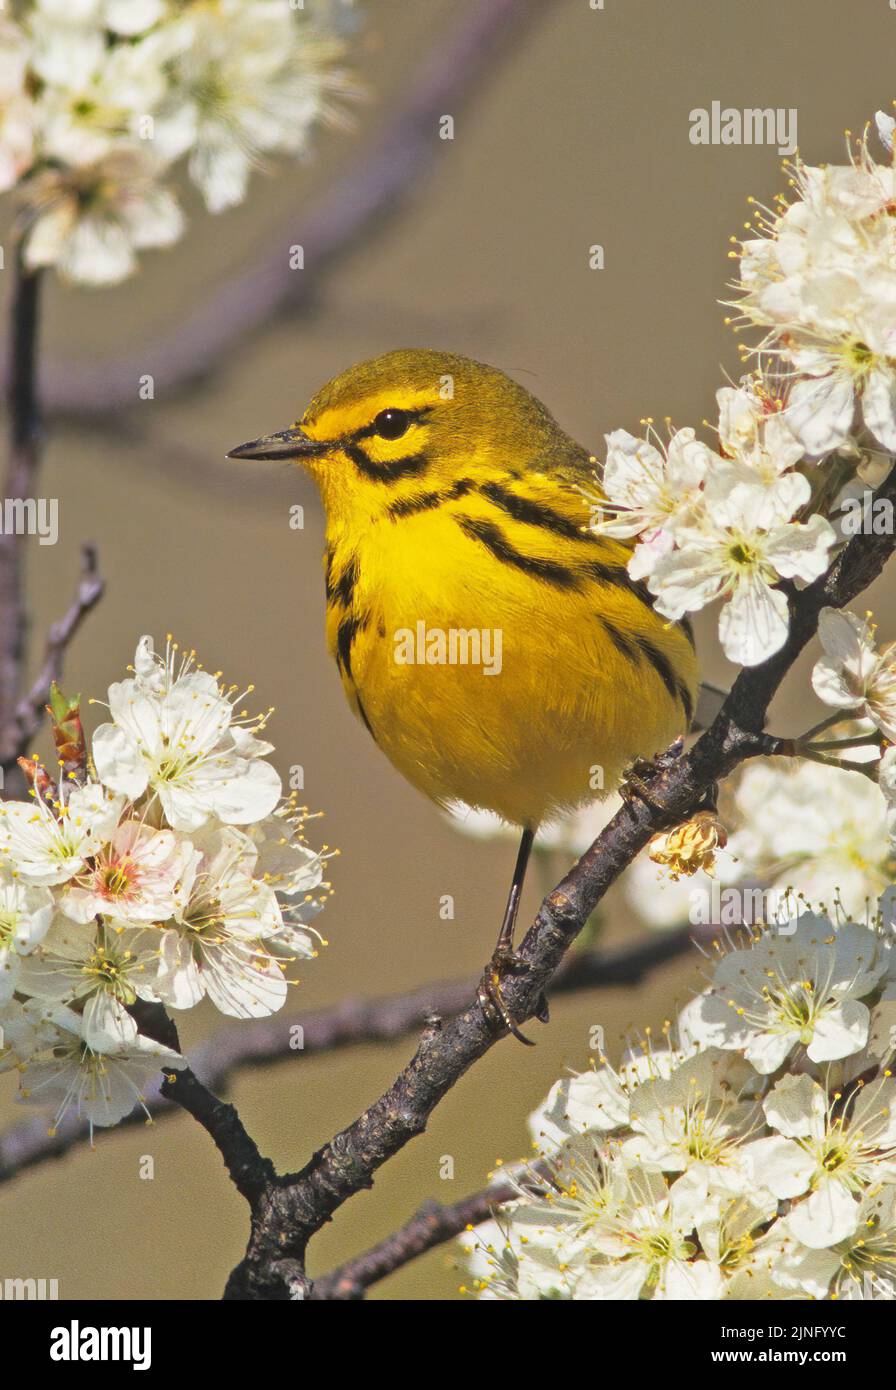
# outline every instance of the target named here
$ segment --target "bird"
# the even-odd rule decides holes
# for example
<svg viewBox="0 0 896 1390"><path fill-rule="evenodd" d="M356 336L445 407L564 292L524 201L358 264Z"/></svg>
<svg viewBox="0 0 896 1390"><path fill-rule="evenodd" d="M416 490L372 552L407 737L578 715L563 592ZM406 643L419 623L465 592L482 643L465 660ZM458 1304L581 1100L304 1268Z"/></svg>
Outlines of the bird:
<svg viewBox="0 0 896 1390"><path fill-rule="evenodd" d="M531 1044L508 1013L501 986L506 973L526 968L513 951L513 936L528 859L538 826L618 788L625 772L667 748L691 723L697 690L697 664L690 624L667 621L656 612L646 586L629 575L632 542L597 534L589 526L588 486L594 487L595 456L566 433L542 403L506 372L467 357L432 349L397 349L349 368L320 389L295 424L229 450L232 460L290 460L303 467L319 487L326 518L324 569L327 641L350 706L376 744L407 781L443 808L461 804L490 811L520 830L519 851L495 949L479 986L479 1000L489 1020ZM548 1017L543 999L535 1016Z"/></svg>

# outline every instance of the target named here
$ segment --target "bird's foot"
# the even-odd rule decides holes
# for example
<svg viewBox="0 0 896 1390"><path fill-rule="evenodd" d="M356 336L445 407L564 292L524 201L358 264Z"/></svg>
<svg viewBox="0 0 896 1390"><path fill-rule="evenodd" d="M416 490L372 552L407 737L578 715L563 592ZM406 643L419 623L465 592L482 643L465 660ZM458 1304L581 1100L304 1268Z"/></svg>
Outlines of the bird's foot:
<svg viewBox="0 0 896 1390"><path fill-rule="evenodd" d="M652 760L637 757L625 770L620 788L620 794L627 803L637 799L643 802L650 811L658 812L662 809L653 801L650 790L651 784L663 773L673 766L683 752L684 744L684 737L679 735L669 748Z"/></svg>
<svg viewBox="0 0 896 1390"><path fill-rule="evenodd" d="M497 949L484 971L477 990L477 996L486 1020L492 1027L505 1029L526 1046L535 1046L534 1041L524 1035L509 1014L502 990L502 980L505 974L524 974L530 969L530 965L513 951L508 949ZM539 1021L547 1023L549 1016L547 1001L543 993L536 1004L535 1016Z"/></svg>

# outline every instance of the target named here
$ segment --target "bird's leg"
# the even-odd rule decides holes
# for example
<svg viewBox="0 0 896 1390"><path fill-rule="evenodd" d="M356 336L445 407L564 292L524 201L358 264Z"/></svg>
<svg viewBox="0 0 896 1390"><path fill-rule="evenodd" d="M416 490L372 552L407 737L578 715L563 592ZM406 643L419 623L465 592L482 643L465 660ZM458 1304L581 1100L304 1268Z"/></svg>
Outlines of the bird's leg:
<svg viewBox="0 0 896 1390"><path fill-rule="evenodd" d="M534 1046L533 1042L522 1033L509 1015L501 991L502 976L506 973L519 973L529 966L517 956L513 949L513 935L526 871L534 839L534 829L527 827L523 831L504 915L493 955L483 975L478 988L478 998L486 1018L491 1021L496 1018L521 1042L528 1046ZM547 1004L542 995L537 1015L542 1021L547 1021Z"/></svg>

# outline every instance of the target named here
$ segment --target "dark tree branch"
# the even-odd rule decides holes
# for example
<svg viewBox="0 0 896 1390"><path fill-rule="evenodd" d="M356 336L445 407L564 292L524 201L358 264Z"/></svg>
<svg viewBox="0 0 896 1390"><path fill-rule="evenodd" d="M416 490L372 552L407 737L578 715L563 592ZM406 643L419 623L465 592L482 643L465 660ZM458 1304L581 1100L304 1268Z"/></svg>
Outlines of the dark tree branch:
<svg viewBox="0 0 896 1390"><path fill-rule="evenodd" d="M225 1089L237 1072L296 1058L297 1052L291 1044L292 1030L299 1025L303 1031L301 1057L312 1056L356 1045L389 1043L423 1027L432 1016L452 1017L466 1007L477 981L466 979L436 984L378 1000L346 999L334 1007L295 1017L273 1016L221 1029L191 1052L192 1078L209 1093ZM551 998L591 989L638 983L657 967L686 953L691 941L706 929L651 933L630 946L604 951L590 951L570 955L551 983ZM62 1156L89 1140L89 1126L72 1111L48 1135L45 1117L34 1116L7 1129L0 1137L0 1184L29 1168ZM182 1071L173 1086L146 1088L145 1105L154 1120L177 1114L177 1102L193 1113L190 1098L197 1093L184 1085ZM144 1110L137 1108L122 1124L136 1124L145 1121Z"/></svg>
<svg viewBox="0 0 896 1390"><path fill-rule="evenodd" d="M822 606L844 606L878 576L896 543L893 536L855 536L823 577L801 592L789 588L790 630L782 651L761 666L742 671L713 724L690 752L659 764L650 785L650 800L629 801L542 905L518 952L530 968L506 980L503 994L511 1017L519 1024L535 1017L541 996L564 955L609 887L657 831L685 820L701 806L718 781L746 759L779 750L780 745L762 732L769 705L783 678L814 633ZM276 1177L255 1208L246 1256L231 1274L224 1297L236 1299L282 1299L310 1289L303 1273L307 1241L351 1195L371 1186L376 1170L424 1129L433 1110L473 1064L504 1034L492 1028L475 1000L447 1025L435 1020L426 1027L415 1054L385 1093L347 1128L322 1147L300 1172ZM896 476L891 474L878 496L896 498Z"/></svg>
<svg viewBox="0 0 896 1390"><path fill-rule="evenodd" d="M400 209L414 185L432 170L452 147L439 139L438 122L444 113L457 116L517 37L553 4L553 0L480 0L467 11L452 33L437 36L432 55L409 85L407 93L382 133L364 150L353 168L322 193L310 210L304 201L270 239L269 250L242 273L219 283L212 299L185 318L173 331L153 343L141 344L136 358L125 353L109 361L48 363L44 375L48 408L71 415L97 415L135 403L139 377L150 371L158 394L170 394L207 375L228 353L243 345L248 336L285 307L293 310L312 301L323 276L372 229ZM304 271L290 269L288 249L294 243L304 247Z"/></svg>
<svg viewBox="0 0 896 1390"><path fill-rule="evenodd" d="M218 1100L188 1067L164 1073L160 1090L162 1095L190 1113L209 1134L223 1158L229 1174L237 1189L253 1209L266 1188L275 1178L275 1171L269 1159L263 1158L242 1124L234 1106ZM176 1052L180 1052L180 1044L176 1025L162 1006L138 1001L132 1010L142 1033Z"/></svg>

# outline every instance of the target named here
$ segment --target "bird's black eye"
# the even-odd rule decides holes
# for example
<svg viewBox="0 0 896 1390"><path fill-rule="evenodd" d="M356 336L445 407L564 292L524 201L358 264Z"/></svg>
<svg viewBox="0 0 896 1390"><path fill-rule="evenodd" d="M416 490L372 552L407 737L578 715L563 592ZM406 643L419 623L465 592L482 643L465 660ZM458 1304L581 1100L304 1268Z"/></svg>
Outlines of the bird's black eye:
<svg viewBox="0 0 896 1390"><path fill-rule="evenodd" d="M398 408L388 408L378 413L374 421L374 426L378 435L387 440L395 440L405 434L410 424L410 419L407 412Z"/></svg>

